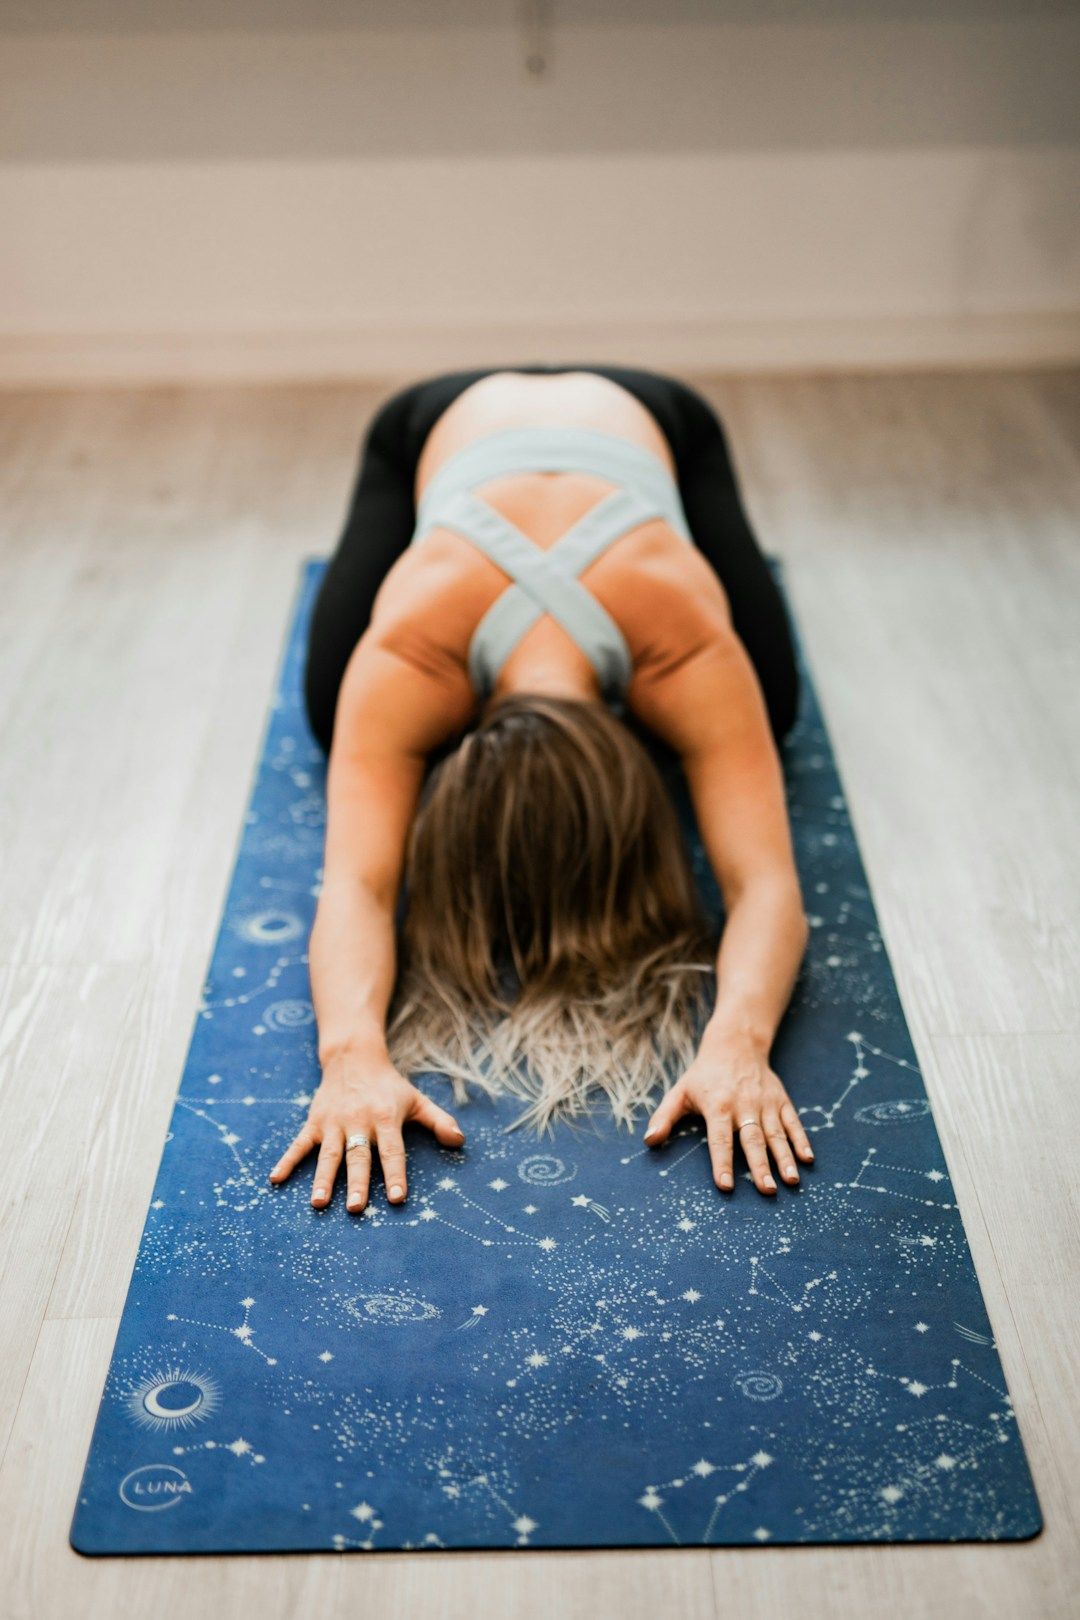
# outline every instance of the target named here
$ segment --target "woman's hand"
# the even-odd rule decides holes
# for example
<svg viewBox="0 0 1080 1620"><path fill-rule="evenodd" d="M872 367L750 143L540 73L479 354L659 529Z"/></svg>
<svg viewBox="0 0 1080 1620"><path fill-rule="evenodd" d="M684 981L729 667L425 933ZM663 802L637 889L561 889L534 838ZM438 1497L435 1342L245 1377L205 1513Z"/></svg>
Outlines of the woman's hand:
<svg viewBox="0 0 1080 1620"><path fill-rule="evenodd" d="M327 1207L343 1156L347 1167L347 1210L359 1214L368 1202L373 1148L377 1148L388 1198L393 1204L405 1200L407 1190L406 1165L402 1128L407 1119L428 1127L444 1147L461 1147L465 1135L454 1118L398 1073L387 1058L373 1062L342 1053L326 1061L322 1081L312 1101L306 1124L269 1175L270 1182L281 1184L316 1145L320 1146L310 1201L316 1210ZM366 1139L347 1148L347 1141L357 1135Z"/></svg>
<svg viewBox="0 0 1080 1620"><path fill-rule="evenodd" d="M768 1149L785 1181L794 1188L800 1181L792 1150L806 1163L813 1162L813 1151L784 1085L769 1065L766 1051L750 1039L728 1036L710 1044L704 1042L693 1063L659 1103L643 1136L649 1147L665 1142L677 1120L687 1113L698 1113L704 1117L714 1180L722 1190L733 1190L733 1137L738 1135L756 1186L761 1193L774 1193L777 1185L770 1171Z"/></svg>

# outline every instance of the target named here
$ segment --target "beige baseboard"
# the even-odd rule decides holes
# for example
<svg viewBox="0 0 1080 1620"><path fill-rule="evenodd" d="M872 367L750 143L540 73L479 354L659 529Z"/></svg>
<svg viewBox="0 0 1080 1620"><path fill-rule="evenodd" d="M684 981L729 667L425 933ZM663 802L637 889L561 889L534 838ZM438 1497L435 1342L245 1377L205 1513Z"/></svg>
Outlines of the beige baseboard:
<svg viewBox="0 0 1080 1620"><path fill-rule="evenodd" d="M0 334L0 385L8 388L193 383L325 381L418 374L457 367L580 360L713 373L1050 365L1080 363L1080 309L1054 313L787 320L660 320L399 324L383 321L335 330L301 330Z"/></svg>

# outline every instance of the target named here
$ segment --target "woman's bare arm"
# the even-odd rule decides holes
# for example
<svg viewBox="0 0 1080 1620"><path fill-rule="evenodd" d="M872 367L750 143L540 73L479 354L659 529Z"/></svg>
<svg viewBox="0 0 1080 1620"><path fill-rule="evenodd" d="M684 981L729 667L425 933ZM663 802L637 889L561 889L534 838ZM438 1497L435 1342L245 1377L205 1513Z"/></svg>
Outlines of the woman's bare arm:
<svg viewBox="0 0 1080 1620"><path fill-rule="evenodd" d="M685 608L687 656L646 669L632 696L640 716L680 753L703 842L724 898L726 917L717 964L717 998L694 1062L652 1115L646 1138L653 1146L664 1140L684 1112L700 1112L706 1120L714 1179L725 1191L733 1187L733 1134L745 1118L762 1122L738 1133L757 1187L762 1192L775 1192L767 1146L790 1185L799 1181L793 1150L807 1163L814 1156L793 1104L768 1060L775 1033L791 996L808 935L787 813L782 771L757 676L722 604L697 601Z"/></svg>
<svg viewBox="0 0 1080 1620"><path fill-rule="evenodd" d="M317 1022L322 1079L303 1129L271 1173L271 1181L284 1181L314 1146L321 1145L311 1200L316 1209L328 1204L343 1155L348 1171L347 1208L356 1213L366 1205L370 1186L371 1149L344 1150L345 1138L359 1131L378 1149L387 1194L395 1203L405 1197L407 1184L402 1125L408 1118L430 1127L445 1146L459 1145L465 1138L454 1120L395 1070L386 1047L385 1021L396 972L395 915L409 830L422 786L427 754L465 724L473 701L467 680L451 667L403 656L369 636L357 644L342 685L327 776L327 826L322 889L309 945L310 978Z"/></svg>

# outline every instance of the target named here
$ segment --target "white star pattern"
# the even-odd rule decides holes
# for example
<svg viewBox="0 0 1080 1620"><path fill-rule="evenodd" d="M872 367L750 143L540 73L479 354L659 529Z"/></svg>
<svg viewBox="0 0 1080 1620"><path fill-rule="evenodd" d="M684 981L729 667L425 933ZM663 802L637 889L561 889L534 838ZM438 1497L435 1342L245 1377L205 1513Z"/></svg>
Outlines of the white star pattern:
<svg viewBox="0 0 1080 1620"><path fill-rule="evenodd" d="M306 946L322 884L326 759L305 730L300 640L286 659L236 867L132 1281L73 1532L98 1551L214 1551L248 1551L267 1525L270 1550L699 1545L999 1540L1034 1531L1038 1512L993 1336L828 745L809 694L782 762L812 935L775 1058L819 1155L798 1186L762 1200L740 1155L733 1195L716 1193L702 1119L687 1114L658 1150L599 1110L544 1134L514 1123L520 1099L459 1091L433 1072L408 1076L441 1108L461 1113L467 1144L450 1150L424 1129L407 1139L409 1195L393 1208L378 1176L362 1221L346 1218L341 1183L325 1213L309 1207L314 1156L278 1187L265 1174L300 1129L318 1084L317 1040ZM719 895L673 770L694 875L719 920ZM152 1489L171 1510L140 1515Z"/></svg>

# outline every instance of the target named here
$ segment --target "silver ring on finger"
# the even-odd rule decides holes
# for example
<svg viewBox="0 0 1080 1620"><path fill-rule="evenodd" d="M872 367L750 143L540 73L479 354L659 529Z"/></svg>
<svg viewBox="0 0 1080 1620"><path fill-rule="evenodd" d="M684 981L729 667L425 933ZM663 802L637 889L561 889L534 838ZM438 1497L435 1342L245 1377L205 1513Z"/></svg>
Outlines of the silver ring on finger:
<svg viewBox="0 0 1080 1620"><path fill-rule="evenodd" d="M736 1128L739 1130L749 1125L758 1125L760 1121L755 1117L751 1117L739 1123Z"/></svg>
<svg viewBox="0 0 1080 1620"><path fill-rule="evenodd" d="M370 1145L369 1137L365 1134L361 1132L355 1132L347 1137L345 1145L345 1151L347 1152L355 1148L368 1148Z"/></svg>

